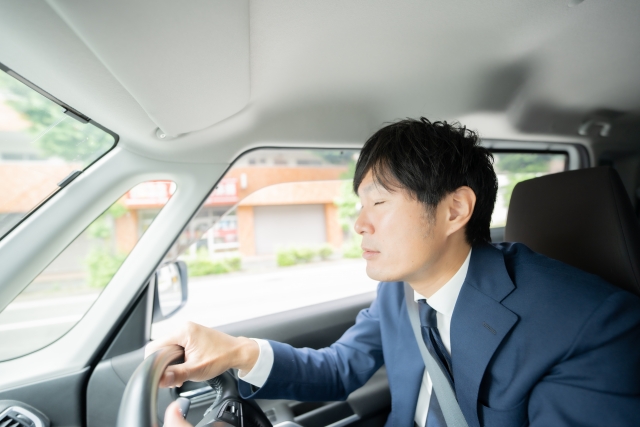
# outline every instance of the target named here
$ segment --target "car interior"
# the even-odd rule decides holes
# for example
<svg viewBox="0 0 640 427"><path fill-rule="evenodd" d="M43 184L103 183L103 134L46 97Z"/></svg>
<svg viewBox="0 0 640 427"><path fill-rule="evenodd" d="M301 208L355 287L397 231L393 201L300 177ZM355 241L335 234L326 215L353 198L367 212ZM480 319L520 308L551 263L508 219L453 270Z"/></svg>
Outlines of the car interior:
<svg viewBox="0 0 640 427"><path fill-rule="evenodd" d="M0 248L0 426L161 426L167 405L178 398L190 405L186 419L194 425L241 425L237 418L210 420L212 414L244 410L247 426L358 427L383 426L392 404L384 365L363 387L341 402L245 401L232 394L236 373L171 389L157 388L162 369L181 358L179 351L144 359L144 346L190 320L235 336L271 339L299 347L322 348L334 343L376 297L376 283L366 277L356 234L351 230L359 204L349 185L360 147L381 126L407 117L458 122L477 133L493 155L500 188L491 228L492 242L519 241L536 251L599 276L640 296L640 27L640 3L634 0L444 1L195 0L190 2L152 1L8 0L0 3Z"/></svg>

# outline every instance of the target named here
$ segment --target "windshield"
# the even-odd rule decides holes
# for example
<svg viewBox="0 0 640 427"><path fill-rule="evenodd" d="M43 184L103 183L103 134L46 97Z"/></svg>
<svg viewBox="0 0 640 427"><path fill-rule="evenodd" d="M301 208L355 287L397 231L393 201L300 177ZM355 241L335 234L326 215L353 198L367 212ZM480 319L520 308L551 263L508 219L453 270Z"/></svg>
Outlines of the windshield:
<svg viewBox="0 0 640 427"><path fill-rule="evenodd" d="M0 200L0 239L36 208L116 144L116 136L32 84L0 64L0 192L3 196Z"/></svg>

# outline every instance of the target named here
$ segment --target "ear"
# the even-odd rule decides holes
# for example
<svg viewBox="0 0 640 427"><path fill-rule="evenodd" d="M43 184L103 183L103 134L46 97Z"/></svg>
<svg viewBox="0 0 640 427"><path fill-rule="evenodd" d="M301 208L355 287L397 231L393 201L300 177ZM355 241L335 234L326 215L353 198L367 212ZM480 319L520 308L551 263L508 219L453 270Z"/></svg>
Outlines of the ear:
<svg viewBox="0 0 640 427"><path fill-rule="evenodd" d="M447 235L451 235L466 226L472 216L476 201L476 196L473 190L467 186L461 186L452 193L447 196L447 216L447 224L448 226Z"/></svg>

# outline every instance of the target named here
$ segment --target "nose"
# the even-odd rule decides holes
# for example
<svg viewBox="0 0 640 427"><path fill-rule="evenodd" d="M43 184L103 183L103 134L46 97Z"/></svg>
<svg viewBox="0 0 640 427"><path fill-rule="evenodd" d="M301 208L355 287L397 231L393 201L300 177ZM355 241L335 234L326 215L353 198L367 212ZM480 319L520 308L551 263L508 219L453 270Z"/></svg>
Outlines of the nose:
<svg viewBox="0 0 640 427"><path fill-rule="evenodd" d="M371 234L373 230L372 226L365 212L365 208L361 208L354 224L354 231L358 234L364 234L365 232Z"/></svg>

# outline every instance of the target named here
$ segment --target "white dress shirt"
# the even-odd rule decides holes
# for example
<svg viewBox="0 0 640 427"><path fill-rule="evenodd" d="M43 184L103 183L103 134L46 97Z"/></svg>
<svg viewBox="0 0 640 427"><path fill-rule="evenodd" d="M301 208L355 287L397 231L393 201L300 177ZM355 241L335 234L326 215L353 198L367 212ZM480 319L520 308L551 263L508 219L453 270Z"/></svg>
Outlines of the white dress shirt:
<svg viewBox="0 0 640 427"><path fill-rule="evenodd" d="M446 284L427 299L418 293L414 291L414 300L425 299L430 306L435 310L438 328L443 344L451 355L450 329L452 316L458 296L467 274L471 254L471 250L462 265L456 273ZM252 370L247 373L239 371L239 378L256 387L262 387L270 374L274 361L273 350L267 340L253 339L259 344L260 352L258 359ZM432 381L425 369L418 397L414 421L420 426L425 426L432 389Z"/></svg>

